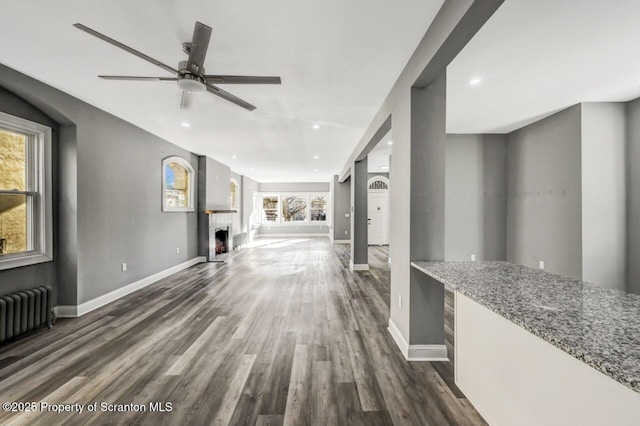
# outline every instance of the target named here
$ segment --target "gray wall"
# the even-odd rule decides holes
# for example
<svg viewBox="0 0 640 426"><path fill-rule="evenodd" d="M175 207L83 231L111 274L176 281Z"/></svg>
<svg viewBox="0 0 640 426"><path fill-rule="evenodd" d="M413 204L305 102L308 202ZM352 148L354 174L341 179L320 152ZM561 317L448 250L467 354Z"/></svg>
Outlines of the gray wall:
<svg viewBox="0 0 640 426"><path fill-rule="evenodd" d="M626 206L627 222L627 291L640 295L640 98L628 103L627 108L627 121L628 141L626 163L628 189Z"/></svg>
<svg viewBox="0 0 640 426"><path fill-rule="evenodd" d="M60 147L59 167L65 170L59 174L59 208L64 217L64 226L55 233L55 265L65 264L64 268L58 267L56 273L61 297L58 303L73 305L87 301L197 256L197 219L195 213L162 213L161 208L161 165L163 157L179 155L191 162L196 171L198 167L196 156L135 126L55 89L0 64L0 82L3 87L35 106L61 125L58 140ZM38 285L51 278L52 266L40 265L42 271L38 273L12 271L3 276L16 280L13 285ZM123 261L128 263L128 272L120 272ZM180 247L180 254L176 254L176 247Z"/></svg>
<svg viewBox="0 0 640 426"><path fill-rule="evenodd" d="M351 240L351 226L350 217L345 216L350 214L351 198L351 180L350 178L343 182L339 182L337 174L336 176L335 174L333 183L334 189L333 210L334 208L333 223L334 240Z"/></svg>
<svg viewBox="0 0 640 426"><path fill-rule="evenodd" d="M230 168L222 163L205 156L198 156L198 198L199 210L197 210L198 219L199 223L198 228L198 252L200 256L208 256L208 223L209 217L203 212L206 210L228 210L230 206Z"/></svg>
<svg viewBox="0 0 640 426"><path fill-rule="evenodd" d="M444 260L445 252L445 207L446 125L446 73L442 72L440 76L427 88L411 90L411 160L410 228L412 236L410 244L410 260ZM444 345L444 288L422 273L412 269L410 277L410 324L420 324L420 327L412 327L409 336L409 344L431 344Z"/></svg>
<svg viewBox="0 0 640 426"><path fill-rule="evenodd" d="M330 192L330 186L329 182L300 182L298 183L259 183L259 191L262 192Z"/></svg>
<svg viewBox="0 0 640 426"><path fill-rule="evenodd" d="M446 154L445 230L445 260L471 260L471 254L476 254L476 261L489 260L506 260L506 169L507 139L506 135L457 135L447 135Z"/></svg>
<svg viewBox="0 0 640 426"><path fill-rule="evenodd" d="M351 261L352 265L368 265L368 212L367 208L368 201L367 168L368 161L366 157L363 160L355 162L353 166L353 172L351 176L350 195L350 203L351 207L350 220L350 226L352 230L351 249Z"/></svg>
<svg viewBox="0 0 640 426"><path fill-rule="evenodd" d="M259 212L254 205L254 196L259 190L259 185L257 182L246 176L242 176L241 186L242 196L242 232L247 233L247 239L250 241L257 230L260 222Z"/></svg>
<svg viewBox="0 0 640 426"><path fill-rule="evenodd" d="M582 279L591 282L622 290L626 290L626 186L625 153L627 137L625 103L583 103L581 108L582 112L582 130L581 163L582 183Z"/></svg>
<svg viewBox="0 0 640 426"><path fill-rule="evenodd" d="M581 279L582 271L582 247L581 234L582 230L581 147L581 106L577 105L560 112L509 134L507 168L507 261L536 268L540 260L545 261L545 269L550 272Z"/></svg>

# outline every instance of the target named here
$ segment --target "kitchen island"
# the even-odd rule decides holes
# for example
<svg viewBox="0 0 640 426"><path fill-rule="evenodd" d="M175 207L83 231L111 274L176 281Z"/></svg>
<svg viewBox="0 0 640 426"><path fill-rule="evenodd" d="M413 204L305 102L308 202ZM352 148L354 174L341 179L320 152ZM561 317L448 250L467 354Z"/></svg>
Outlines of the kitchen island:
<svg viewBox="0 0 640 426"><path fill-rule="evenodd" d="M640 424L640 296L506 262L439 262L415 261L412 267L428 275L455 293L455 382L491 424L605 424Z"/></svg>

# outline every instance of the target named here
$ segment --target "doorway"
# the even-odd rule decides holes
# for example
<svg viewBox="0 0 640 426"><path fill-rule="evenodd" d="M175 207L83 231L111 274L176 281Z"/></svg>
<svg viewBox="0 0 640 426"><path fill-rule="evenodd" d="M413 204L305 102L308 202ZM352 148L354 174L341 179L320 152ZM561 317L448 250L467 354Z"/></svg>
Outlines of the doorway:
<svg viewBox="0 0 640 426"><path fill-rule="evenodd" d="M367 201L368 211L368 245L389 245L389 179L381 175L377 175L368 179L367 188L368 186L368 197Z"/></svg>

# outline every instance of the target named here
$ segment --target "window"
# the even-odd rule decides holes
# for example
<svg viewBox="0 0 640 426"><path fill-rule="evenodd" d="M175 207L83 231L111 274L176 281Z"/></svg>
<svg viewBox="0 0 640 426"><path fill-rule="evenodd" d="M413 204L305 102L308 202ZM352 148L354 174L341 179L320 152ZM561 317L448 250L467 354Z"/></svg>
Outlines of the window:
<svg viewBox="0 0 640 426"><path fill-rule="evenodd" d="M230 183L230 208L236 210L239 208L239 202L238 202L240 194L240 186L237 180L233 178L231 178Z"/></svg>
<svg viewBox="0 0 640 426"><path fill-rule="evenodd" d="M282 218L283 222L306 222L307 218L307 197L305 196L289 195L291 196L282 196Z"/></svg>
<svg viewBox="0 0 640 426"><path fill-rule="evenodd" d="M51 128L2 113L0 113L0 270L49 261L53 259L51 183Z"/></svg>
<svg viewBox="0 0 640 426"><path fill-rule="evenodd" d="M310 221L326 221L327 203L327 196L311 196L310 203L311 208L310 215Z"/></svg>
<svg viewBox="0 0 640 426"><path fill-rule="evenodd" d="M163 160L163 211L168 212L194 212L194 171L191 165L185 159L178 157L170 157Z"/></svg>
<svg viewBox="0 0 640 426"><path fill-rule="evenodd" d="M287 193L283 194L263 193L258 196L262 203L261 210L261 224L287 225L292 224L313 224L317 225L321 222L326 222L328 214L328 202L329 198L326 193Z"/></svg>
<svg viewBox="0 0 640 426"><path fill-rule="evenodd" d="M263 210L262 219L263 222L278 222L278 207L279 203L278 200L278 196L264 196L262 200L262 212Z"/></svg>

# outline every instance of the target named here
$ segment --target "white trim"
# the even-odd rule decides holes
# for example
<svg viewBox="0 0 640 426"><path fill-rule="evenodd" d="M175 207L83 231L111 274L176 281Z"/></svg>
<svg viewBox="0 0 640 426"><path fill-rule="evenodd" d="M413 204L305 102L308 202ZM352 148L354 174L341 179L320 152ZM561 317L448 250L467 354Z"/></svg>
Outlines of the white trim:
<svg viewBox="0 0 640 426"><path fill-rule="evenodd" d="M390 317L388 330L402 354L407 361L449 361L447 351L446 345L409 345L398 328Z"/></svg>
<svg viewBox="0 0 640 426"><path fill-rule="evenodd" d="M21 118L0 112L0 124L3 129L23 135L25 139L26 156L25 165L27 174L24 191L10 191L2 190L3 194L25 195L28 204L26 221L28 242L26 251L9 254L0 255L0 270L10 269L30 265L52 261L54 256L53 241L53 230L52 173L52 131L50 127Z"/></svg>
<svg viewBox="0 0 640 426"><path fill-rule="evenodd" d="M206 256L197 257L142 279L76 306L70 305L66 305L58 306L56 310L59 317L79 317L134 292L150 285L167 277L190 267L196 264L206 262Z"/></svg>
<svg viewBox="0 0 640 426"><path fill-rule="evenodd" d="M369 265L367 264L358 264L350 263L350 269L353 271L368 271L369 269Z"/></svg>
<svg viewBox="0 0 640 426"><path fill-rule="evenodd" d="M196 200L195 199L196 194L195 187L196 186L195 179L195 170L187 160L178 156L169 156L162 160L162 212L194 212ZM177 206L169 206L165 204L166 196L166 166L171 163L175 163L185 168L188 172L189 186L189 193L188 206L181 207Z"/></svg>
<svg viewBox="0 0 640 426"><path fill-rule="evenodd" d="M449 362L446 345L442 344L443 345L409 345L408 356L407 361L442 361Z"/></svg>
<svg viewBox="0 0 640 426"><path fill-rule="evenodd" d="M336 244L350 244L351 242L351 240L333 240L333 243Z"/></svg>
<svg viewBox="0 0 640 426"><path fill-rule="evenodd" d="M390 317L389 322L388 330L395 342L398 347L406 360L408 357L408 352L409 344L404 338L402 334Z"/></svg>

